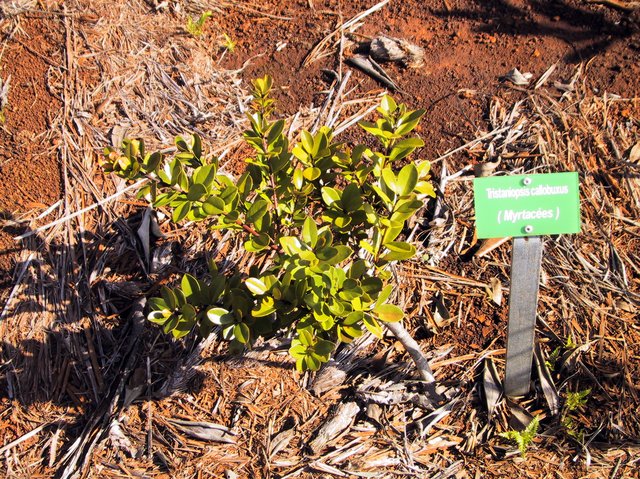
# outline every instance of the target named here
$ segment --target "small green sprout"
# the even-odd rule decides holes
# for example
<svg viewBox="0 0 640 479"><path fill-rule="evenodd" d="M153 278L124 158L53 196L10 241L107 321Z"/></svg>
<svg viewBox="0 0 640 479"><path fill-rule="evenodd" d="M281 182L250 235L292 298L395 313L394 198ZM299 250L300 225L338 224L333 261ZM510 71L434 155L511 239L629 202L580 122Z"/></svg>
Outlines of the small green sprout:
<svg viewBox="0 0 640 479"><path fill-rule="evenodd" d="M575 392L568 392L567 394L566 407L567 411L573 411L578 409L586 405L589 396L591 392L590 388L584 390Z"/></svg>
<svg viewBox="0 0 640 479"><path fill-rule="evenodd" d="M204 11L195 21L190 15L187 19L186 29L188 33L195 37L201 37L204 32L204 25L209 17L213 15L211 11Z"/></svg>
<svg viewBox="0 0 640 479"><path fill-rule="evenodd" d="M567 392L564 412L561 421L562 426L564 427L568 435L580 443L583 443L584 439L584 430L580 427L580 423L571 413L584 407L588 401L588 397L592 390L589 388L584 390L575 392Z"/></svg>
<svg viewBox="0 0 640 479"><path fill-rule="evenodd" d="M539 426L539 416L536 416L523 431L518 431L512 430L498 434L502 437L515 442L523 458L525 458L528 447L537 433Z"/></svg>
<svg viewBox="0 0 640 479"><path fill-rule="evenodd" d="M223 37L224 37L224 41L221 42L221 46L226 50L231 53L233 53L237 44L237 42L233 41L231 37L225 33L222 33Z"/></svg>

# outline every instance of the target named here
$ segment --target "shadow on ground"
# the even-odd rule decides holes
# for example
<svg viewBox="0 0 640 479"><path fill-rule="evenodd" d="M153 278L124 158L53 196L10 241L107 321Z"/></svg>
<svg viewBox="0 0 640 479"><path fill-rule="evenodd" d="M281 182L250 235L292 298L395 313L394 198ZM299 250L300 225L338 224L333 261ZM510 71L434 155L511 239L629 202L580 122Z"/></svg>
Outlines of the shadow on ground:
<svg viewBox="0 0 640 479"><path fill-rule="evenodd" d="M606 52L615 43L624 41L639 30L639 19L635 12L622 14L605 7L595 9L592 5L565 0L548 1L544 0L499 0L488 2L477 2L475 9L440 9L433 13L444 19L454 18L471 20L478 22L475 30L479 33L496 34L500 33L517 36L554 37L561 39L572 47L573 52L565 57L565 61L573 63L588 60L598 54Z"/></svg>

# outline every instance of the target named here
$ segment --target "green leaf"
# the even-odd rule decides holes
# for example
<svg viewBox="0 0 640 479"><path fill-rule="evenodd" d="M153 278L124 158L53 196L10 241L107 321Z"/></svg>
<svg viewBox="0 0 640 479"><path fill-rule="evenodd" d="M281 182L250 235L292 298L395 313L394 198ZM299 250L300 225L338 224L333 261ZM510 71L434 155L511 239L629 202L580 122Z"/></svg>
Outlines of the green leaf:
<svg viewBox="0 0 640 479"><path fill-rule="evenodd" d="M326 205L330 206L334 203L340 201L341 196L339 191L334 188L325 186L326 187L322 187L321 192L322 198Z"/></svg>
<svg viewBox="0 0 640 479"><path fill-rule="evenodd" d="M215 179L216 175L216 164L209 164L207 165L201 166L195 169L193 173L192 179L193 183L200 184L204 186L208 190L210 189Z"/></svg>
<svg viewBox="0 0 640 479"><path fill-rule="evenodd" d="M186 336L193 328L195 324L195 318L188 318L182 317L177 323L175 327L171 332L173 337L177 339Z"/></svg>
<svg viewBox="0 0 640 479"><path fill-rule="evenodd" d="M319 168L315 167L307 167L309 168L305 168L302 172L303 177L310 181L314 181L320 177L322 172Z"/></svg>
<svg viewBox="0 0 640 479"><path fill-rule="evenodd" d="M418 180L418 173L417 169L414 164L410 163L401 169L398 175L398 183L402 186L402 190L401 195L407 195L413 192Z"/></svg>
<svg viewBox="0 0 640 479"><path fill-rule="evenodd" d="M354 183L350 183L344 190L341 197L341 200L344 211L348 213L354 212L358 210L362 207L363 203L360 190L358 186Z"/></svg>
<svg viewBox="0 0 640 479"><path fill-rule="evenodd" d="M183 201L177 206L175 208L172 215L172 222L177 223L184 219L191 210L192 205L192 201Z"/></svg>
<svg viewBox="0 0 640 479"><path fill-rule="evenodd" d="M382 240L385 245L394 241L402 231L404 225L403 223L398 226L391 226L387 228L385 232Z"/></svg>
<svg viewBox="0 0 640 479"><path fill-rule="evenodd" d="M303 224L302 232L302 236L303 240L313 248L316 246L318 238L318 232L317 225L313 219L309 215L305 220Z"/></svg>
<svg viewBox="0 0 640 479"><path fill-rule="evenodd" d="M415 255L416 250L414 246L410 244L405 242L396 241L392 241L387 243L384 243L384 247L390 251L383 255L380 259L384 261L396 261L409 259Z"/></svg>
<svg viewBox="0 0 640 479"><path fill-rule="evenodd" d="M386 303L384 304L380 304L374 307L373 311L380 320L386 322L397 322L402 320L404 316L403 312L398 306L391 304Z"/></svg>
<svg viewBox="0 0 640 479"><path fill-rule="evenodd" d="M202 153L202 144L200 136L196 134L192 134L192 149L191 149L195 157L199 160L201 159Z"/></svg>
<svg viewBox="0 0 640 479"><path fill-rule="evenodd" d="M268 296L264 296L260 298L258 306L252 309L251 313L253 317L258 318L268 316L272 314L276 311L275 303L273 298Z"/></svg>
<svg viewBox="0 0 640 479"><path fill-rule="evenodd" d="M258 278L250 277L245 280L245 284L251 293L257 296L264 295L268 291L268 287L262 280Z"/></svg>
<svg viewBox="0 0 640 479"><path fill-rule="evenodd" d="M301 142L303 147L305 151L310 153L313 151L314 141L313 136L308 131L304 130L301 133Z"/></svg>
<svg viewBox="0 0 640 479"><path fill-rule="evenodd" d="M234 338L243 344L248 344L250 337L250 330L248 326L244 323L239 323L234 326L233 332Z"/></svg>
<svg viewBox="0 0 640 479"><path fill-rule="evenodd" d="M176 309L178 305L178 301L174 291L169 288L163 285L160 290L161 296L164 303L168 309L172 311ZM157 303L155 304L161 305L161 303Z"/></svg>
<svg viewBox="0 0 640 479"><path fill-rule="evenodd" d="M238 181L237 187L243 201L252 193L253 181L251 177L248 172L245 172Z"/></svg>
<svg viewBox="0 0 640 479"><path fill-rule="evenodd" d="M390 296L393 290L393 285L389 284L388 284L381 290L376 300L376 305L378 305L382 304L386 302Z"/></svg>
<svg viewBox="0 0 640 479"><path fill-rule="evenodd" d="M336 345L330 341L321 339L317 341L314 347L314 352L319 356L328 358Z"/></svg>
<svg viewBox="0 0 640 479"><path fill-rule="evenodd" d="M417 138L407 138L396 143L391 151L390 156L391 161L397 161L403 159L413 152L416 148L423 147L424 143L421 139Z"/></svg>
<svg viewBox="0 0 640 479"><path fill-rule="evenodd" d="M414 110L416 111L411 111L406 114L402 116L395 131L395 135L403 136L411 132L417 125L422 117L425 113L425 110Z"/></svg>
<svg viewBox="0 0 640 479"><path fill-rule="evenodd" d="M225 325L233 323L233 316L226 309L215 307L208 310L206 314L207 318L215 325Z"/></svg>
<svg viewBox="0 0 640 479"><path fill-rule="evenodd" d="M205 186L199 183L193 183L189 188L187 195L187 199L190 201L196 201L206 194L206 190Z"/></svg>
<svg viewBox="0 0 640 479"><path fill-rule="evenodd" d="M353 219L351 216L345 216L339 215L341 216L337 216L333 219L333 223L338 230L344 233L348 226L352 223Z"/></svg>
<svg viewBox="0 0 640 479"><path fill-rule="evenodd" d="M148 313L147 319L151 322L161 325L165 324L171 317L172 313L167 310L155 310Z"/></svg>
<svg viewBox="0 0 640 479"><path fill-rule="evenodd" d="M281 119L273 123L269 129L267 136L267 140L268 144L272 144L282 133L285 125L285 121Z"/></svg>
<svg viewBox="0 0 640 479"><path fill-rule="evenodd" d="M375 336L380 339L384 338L383 337L383 330L381 326L378 321L374 318L367 314L363 317L363 322L366 328Z"/></svg>
<svg viewBox="0 0 640 479"><path fill-rule="evenodd" d="M204 203L203 201L202 207L205 213L209 215L215 215L220 214L224 212L225 205L224 201L220 198L216 196L210 196Z"/></svg>
<svg viewBox="0 0 640 479"><path fill-rule="evenodd" d="M302 250L302 246L298 238L291 236L280 237L279 242L286 254L292 256L301 252Z"/></svg>
<svg viewBox="0 0 640 479"><path fill-rule="evenodd" d="M293 183L294 187L298 190L302 190L304 183L304 174L302 169L296 168L293 173Z"/></svg>
<svg viewBox="0 0 640 479"><path fill-rule="evenodd" d="M269 207L269 203L262 199L257 199L251 206L247 212L245 220L248 223L254 223L265 215Z"/></svg>
<svg viewBox="0 0 640 479"><path fill-rule="evenodd" d="M201 284L196 278L189 274L185 274L181 281L181 288L187 300L192 304L199 305L201 301Z"/></svg>
<svg viewBox="0 0 640 479"><path fill-rule="evenodd" d="M419 181L416 186L415 190L419 195L423 195L428 196L435 198L436 194L435 190L433 186L430 182L426 181Z"/></svg>
<svg viewBox="0 0 640 479"><path fill-rule="evenodd" d="M195 318L197 314L196 309L192 305L187 303L182 306L181 310L182 318L188 321L193 321Z"/></svg>
<svg viewBox="0 0 640 479"><path fill-rule="evenodd" d="M402 195L403 187L398 182L397 178L393 172L390 168L384 168L381 173L382 180L388 189L392 191L398 195Z"/></svg>
<svg viewBox="0 0 640 479"><path fill-rule="evenodd" d="M392 97L388 95L386 95L382 98L381 103L381 108L384 114L390 114L396 111L397 107L396 103Z"/></svg>

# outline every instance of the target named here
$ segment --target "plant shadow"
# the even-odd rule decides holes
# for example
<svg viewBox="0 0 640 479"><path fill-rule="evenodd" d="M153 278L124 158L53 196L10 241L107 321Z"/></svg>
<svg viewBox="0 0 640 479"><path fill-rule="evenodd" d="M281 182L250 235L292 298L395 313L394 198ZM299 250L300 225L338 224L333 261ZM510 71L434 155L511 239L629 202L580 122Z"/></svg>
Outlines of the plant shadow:
<svg viewBox="0 0 640 479"><path fill-rule="evenodd" d="M53 410L66 419L49 424L45 428L61 428L68 439L60 448L62 455L77 441L137 399L159 400L181 389L195 394L202 383L197 367L199 352L197 339L174 340L146 321L144 313L145 297L153 294L158 282L171 280L179 268L172 265L157 274L147 274L148 269L135 232L141 222L141 214L119 219L107 230L99 233L78 232L65 243L49 241L41 232L30 230L6 212L2 214L4 234L27 235L18 246L2 253L18 257L5 303L0 306L0 411L8 413L16 408L28 414L42 412L46 419ZM61 476L65 464L61 464L56 475Z"/></svg>
<svg viewBox="0 0 640 479"><path fill-rule="evenodd" d="M585 61L598 54L605 52L616 43L624 41L639 31L637 21L627 15L618 20L616 15L610 15L611 10L606 8L595 9L584 2L581 6L566 0L531 0L519 1L497 0L490 2L477 2L475 9L441 9L434 12L436 16L445 19L453 18L464 19L476 22L475 32L492 34L501 33L516 36L555 37L569 44L573 51L565 56L564 60L571 63Z"/></svg>

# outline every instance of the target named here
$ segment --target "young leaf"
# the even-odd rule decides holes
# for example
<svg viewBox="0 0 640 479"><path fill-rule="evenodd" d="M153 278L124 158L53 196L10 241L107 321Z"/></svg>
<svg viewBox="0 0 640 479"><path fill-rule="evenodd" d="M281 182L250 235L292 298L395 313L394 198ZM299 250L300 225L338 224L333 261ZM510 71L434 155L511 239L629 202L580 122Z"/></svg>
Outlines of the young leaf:
<svg viewBox="0 0 640 479"><path fill-rule="evenodd" d="M387 114L387 115L391 114L395 112L397 108L397 105L395 101L391 96L387 95L386 95L382 98L381 103L381 109L383 114Z"/></svg>
<svg viewBox="0 0 640 479"><path fill-rule="evenodd" d="M390 159L393 161L397 161L403 159L413 152L416 148L423 147L424 143L421 139L417 138L409 138L402 140L395 144L390 154Z"/></svg>

